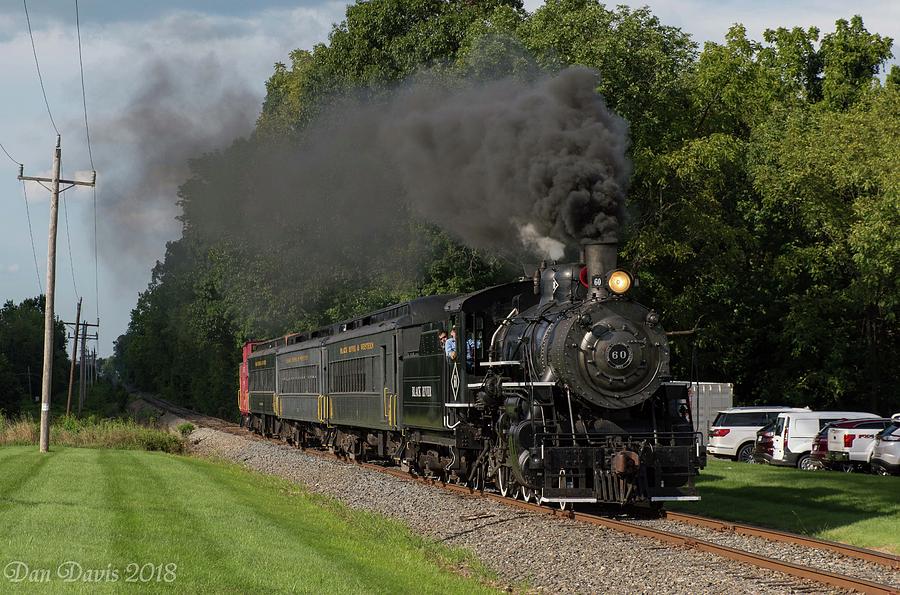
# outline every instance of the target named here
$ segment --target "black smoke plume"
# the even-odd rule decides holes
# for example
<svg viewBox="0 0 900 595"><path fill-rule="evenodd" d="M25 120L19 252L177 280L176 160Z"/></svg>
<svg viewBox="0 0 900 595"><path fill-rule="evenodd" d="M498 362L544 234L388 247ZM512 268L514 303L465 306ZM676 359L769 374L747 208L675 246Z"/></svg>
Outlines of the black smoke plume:
<svg viewBox="0 0 900 595"><path fill-rule="evenodd" d="M516 257L526 252L559 259L565 246L575 246L583 240L614 240L621 223L630 170L627 158L628 128L625 121L608 110L602 97L596 93L597 72L578 67L526 79L510 77L492 81L448 80L425 74L377 97L339 99L304 130L298 147L259 145L253 158L251 181L233 196L233 203L190 213L210 237L250 233L253 237L292 243L302 236L311 257L365 266L367 258L401 249L409 243L401 224L408 213L444 229L466 244ZM344 248L358 246L344 255ZM221 198L228 189L216 193Z"/></svg>
<svg viewBox="0 0 900 595"><path fill-rule="evenodd" d="M602 97L596 93L597 73L586 68L574 67L530 81L512 78L466 86L461 89L418 84L407 85L390 100L379 131L380 150L391 156L412 208L432 222L446 228L471 245L503 250L524 240L540 250L541 238L548 238L569 246L584 240L615 240L621 222L631 166L627 160L628 128L624 120L608 110Z"/></svg>

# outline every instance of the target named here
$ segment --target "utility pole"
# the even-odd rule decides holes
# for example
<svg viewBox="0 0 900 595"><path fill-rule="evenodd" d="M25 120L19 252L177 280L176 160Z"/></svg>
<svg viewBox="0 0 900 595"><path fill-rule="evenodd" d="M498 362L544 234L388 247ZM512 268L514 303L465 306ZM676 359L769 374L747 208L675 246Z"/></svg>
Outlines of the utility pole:
<svg viewBox="0 0 900 595"><path fill-rule="evenodd" d="M78 415L81 416L85 394L85 384L87 371L86 366L87 360L85 350L87 328L84 328L81 337L81 354L80 377L79 392Z"/></svg>
<svg viewBox="0 0 900 595"><path fill-rule="evenodd" d="M60 179L61 161L61 140L58 134L53 159L53 168L52 179L22 175L24 166L20 165L18 179L25 181L47 182L51 184L50 220L49 224L47 278L45 301L44 338L42 381L42 397L40 427L40 452L49 452L49 419L52 383L54 312L56 264L56 242L60 183L69 184L69 188L76 185L94 186L97 172L93 172L92 180L88 182Z"/></svg>
<svg viewBox="0 0 900 595"><path fill-rule="evenodd" d="M75 332L73 344L73 351L70 369L66 410L66 414L67 416L71 414L71 404L74 378L78 349L78 340L80 324L80 314L82 302L82 298L79 298L77 306L75 328Z"/></svg>
<svg viewBox="0 0 900 595"><path fill-rule="evenodd" d="M72 339L75 344L73 347L73 361L75 365L70 371L69 396L67 404L67 415L70 411L71 395L73 391L74 381L74 368L78 367L79 389L79 402L83 401L82 390L82 385L85 381L85 377L89 378L90 368L87 362L90 362L85 345L85 340L97 340L99 334L88 335L88 327L99 327L99 324L88 323L85 321L77 323L69 322L64 322L65 325L74 325L75 329L71 335L67 335L67 339ZM78 343L79 338L82 339L80 349ZM82 412L79 405L78 413Z"/></svg>
<svg viewBox="0 0 900 595"><path fill-rule="evenodd" d="M82 322L81 347L80 386L79 389L78 415L82 415L82 410L86 397L88 384L93 384L91 381L91 356L87 353L86 344L86 340L98 340L98 334L88 335L87 328L98 325Z"/></svg>

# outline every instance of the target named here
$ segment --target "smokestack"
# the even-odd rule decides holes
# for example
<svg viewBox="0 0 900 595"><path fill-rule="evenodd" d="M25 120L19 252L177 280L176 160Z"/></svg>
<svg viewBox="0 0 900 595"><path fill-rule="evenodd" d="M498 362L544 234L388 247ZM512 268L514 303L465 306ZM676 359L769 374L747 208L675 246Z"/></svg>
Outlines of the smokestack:
<svg viewBox="0 0 900 595"><path fill-rule="evenodd" d="M617 241L608 241L598 242L594 241L583 243L583 261L587 269L591 297L605 297L607 293L601 284L605 275L617 267Z"/></svg>

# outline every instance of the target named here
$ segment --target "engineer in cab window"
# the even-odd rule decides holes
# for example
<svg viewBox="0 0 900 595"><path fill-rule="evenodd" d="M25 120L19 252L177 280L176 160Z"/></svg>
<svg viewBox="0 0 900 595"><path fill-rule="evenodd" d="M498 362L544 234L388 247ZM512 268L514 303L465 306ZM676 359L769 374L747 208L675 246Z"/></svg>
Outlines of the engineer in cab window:
<svg viewBox="0 0 900 595"><path fill-rule="evenodd" d="M448 361L452 362L456 360L457 356L457 340L456 329L452 328L450 332L450 337L445 340L444 345L444 350Z"/></svg>

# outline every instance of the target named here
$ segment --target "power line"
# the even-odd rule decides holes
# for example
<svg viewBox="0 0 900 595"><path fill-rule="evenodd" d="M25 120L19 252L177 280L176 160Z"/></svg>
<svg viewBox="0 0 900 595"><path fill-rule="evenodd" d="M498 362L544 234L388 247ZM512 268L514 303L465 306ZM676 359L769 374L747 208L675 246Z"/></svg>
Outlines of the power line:
<svg viewBox="0 0 900 595"><path fill-rule="evenodd" d="M73 286L76 300L79 296L75 280L74 261L72 257L71 242L71 237L69 229L69 225L67 211L67 201L65 196L63 193L63 201L62 199L65 224L68 253Z"/></svg>
<svg viewBox="0 0 900 595"><path fill-rule="evenodd" d="M96 194L96 187L92 187L93 199L93 213L94 235L94 253L95 275L95 296L96 318L99 326L99 294L98 254L97 225ZM97 333L99 337L99 328L98 326Z"/></svg>
<svg viewBox="0 0 900 595"><path fill-rule="evenodd" d="M22 164L13 158L10 154L0 142L0 148L5 155L15 164L21 166Z"/></svg>
<svg viewBox="0 0 900 595"><path fill-rule="evenodd" d="M58 137L60 134L52 115L43 82L35 45L33 34L27 7L27 0L23 0L27 25L32 47L37 72L42 92L49 118L53 127Z"/></svg>
<svg viewBox="0 0 900 595"><path fill-rule="evenodd" d="M82 44L80 30L80 21L78 0L75 0L76 26L78 43L79 59L83 105L84 118L87 146L92 170L95 170L92 153L88 120L88 114L86 106L86 95L82 49ZM93 235L95 274L95 303L97 320L99 325L99 280L97 226L96 190L96 186L92 186L92 192L94 237Z"/></svg>
<svg viewBox="0 0 900 595"><path fill-rule="evenodd" d="M88 117L86 105L86 97L84 73L81 36L80 31L80 20L79 15L78 0L75 0L76 26L77 31L79 63L80 69L84 117L86 136L89 158L92 169L95 169L92 154L88 121Z"/></svg>
<svg viewBox="0 0 900 595"><path fill-rule="evenodd" d="M23 196L25 204L29 232L37 280L39 288L39 295L44 293L37 259L33 233L30 215L30 212L25 181L22 181Z"/></svg>

